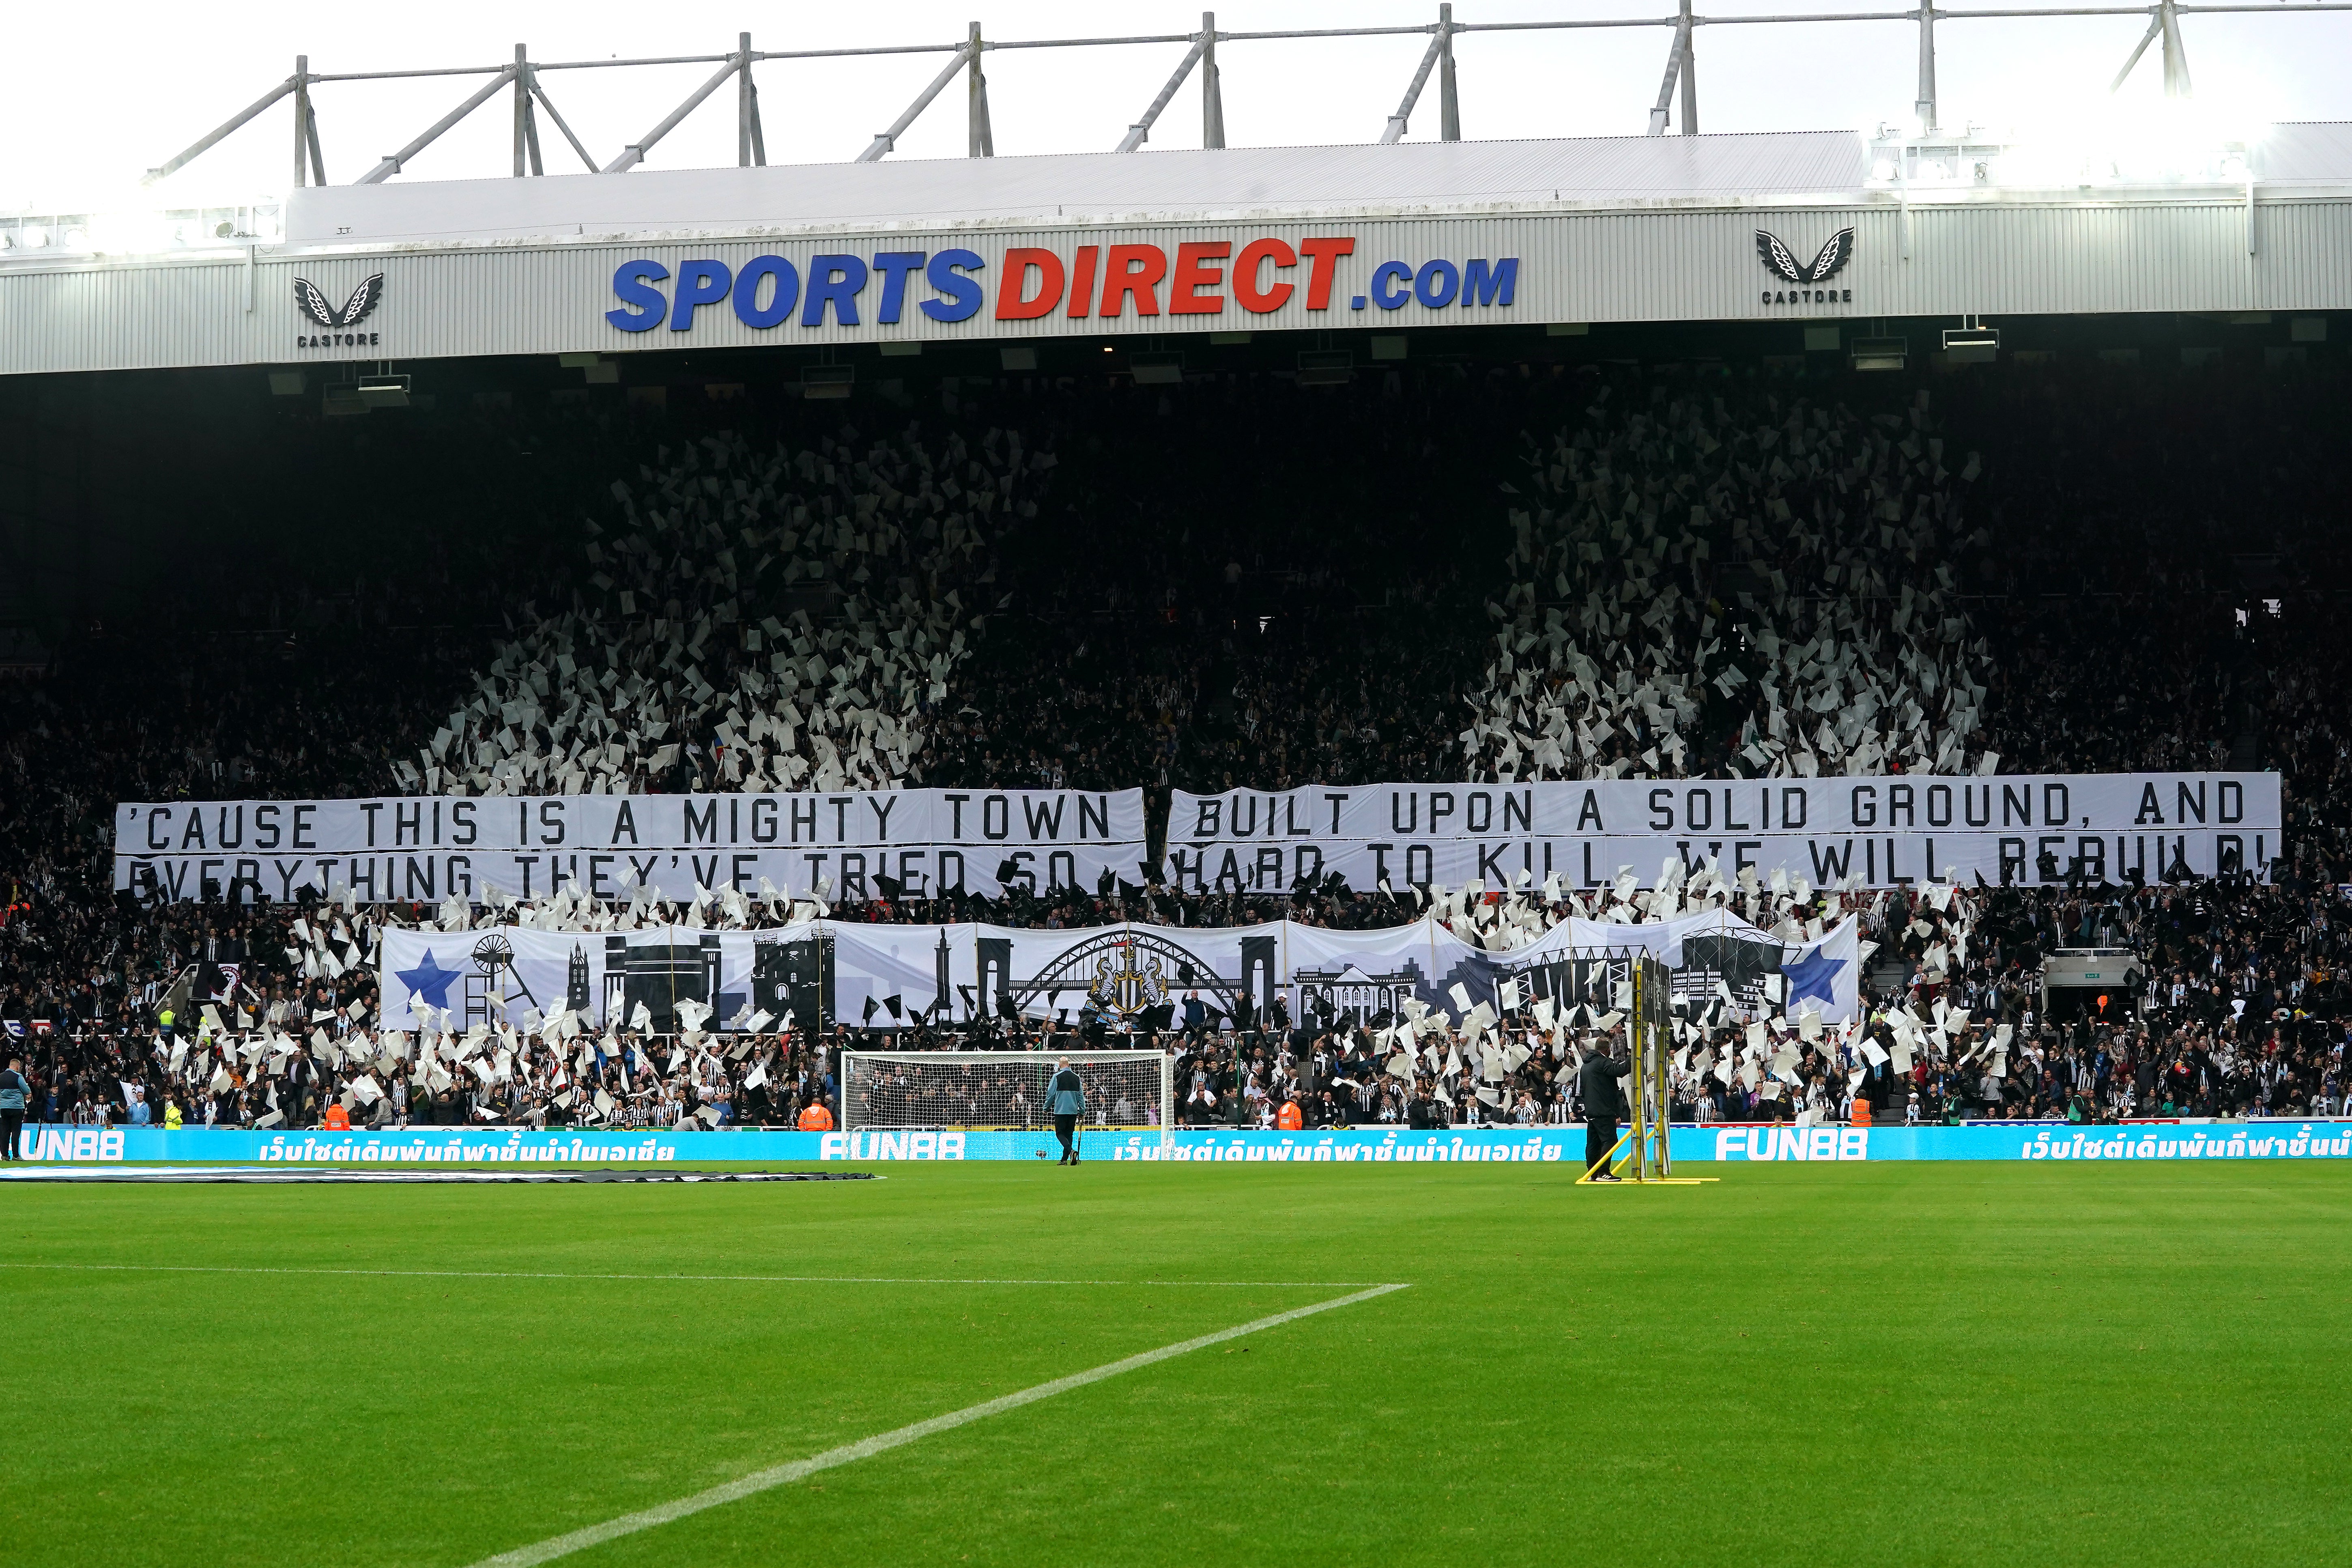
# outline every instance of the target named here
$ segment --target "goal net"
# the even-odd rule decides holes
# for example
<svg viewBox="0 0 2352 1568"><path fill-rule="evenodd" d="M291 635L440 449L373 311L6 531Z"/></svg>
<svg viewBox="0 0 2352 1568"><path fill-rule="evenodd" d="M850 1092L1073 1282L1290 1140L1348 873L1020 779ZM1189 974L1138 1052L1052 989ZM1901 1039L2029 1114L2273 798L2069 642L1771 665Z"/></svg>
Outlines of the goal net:
<svg viewBox="0 0 2352 1568"><path fill-rule="evenodd" d="M1067 1057L1082 1085L1086 1108L1078 1121L1081 1131L1145 1132L1168 1142L1172 1096L1172 1058L1157 1051L1072 1051L1061 1052L843 1052L842 1131L914 1130L1003 1132L1015 1136L1015 1153L1059 1152L1047 1092L1061 1057Z"/></svg>

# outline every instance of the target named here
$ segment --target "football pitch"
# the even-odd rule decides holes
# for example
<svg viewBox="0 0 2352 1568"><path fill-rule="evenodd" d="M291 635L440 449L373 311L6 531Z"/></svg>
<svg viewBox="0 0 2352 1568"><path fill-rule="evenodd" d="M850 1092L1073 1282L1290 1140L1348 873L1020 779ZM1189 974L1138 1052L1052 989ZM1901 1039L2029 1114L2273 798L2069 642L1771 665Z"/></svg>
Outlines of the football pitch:
<svg viewBox="0 0 2352 1568"><path fill-rule="evenodd" d="M54 1564L570 1564L1579 1563L2295 1563L2344 1559L2352 1468L2352 1180L2329 1163L1882 1164L1691 1166L1719 1183L1675 1188L1576 1188L1567 1165L890 1164L876 1181L751 1185L8 1187L0 1190L0 1562Z"/></svg>

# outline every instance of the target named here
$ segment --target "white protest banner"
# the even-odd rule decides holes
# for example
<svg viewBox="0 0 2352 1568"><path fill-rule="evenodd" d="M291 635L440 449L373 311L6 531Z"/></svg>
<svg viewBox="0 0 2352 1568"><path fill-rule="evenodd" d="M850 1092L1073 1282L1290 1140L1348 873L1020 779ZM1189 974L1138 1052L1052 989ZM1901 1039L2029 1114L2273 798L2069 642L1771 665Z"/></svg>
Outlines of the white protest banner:
<svg viewBox="0 0 2352 1568"><path fill-rule="evenodd" d="M490 887L529 900L573 882L599 900L623 898L640 881L666 899L692 899L698 888L757 892L763 878L783 893L851 903L882 896L929 897L958 890L993 896L1009 881L1038 891L1053 886L1094 889L1106 870L1134 880L1145 850L1141 792L919 789L803 794L466 797L128 803L117 806L114 886L178 900L203 899L206 882L236 902L349 888L364 902L483 900Z"/></svg>
<svg viewBox="0 0 2352 1568"><path fill-rule="evenodd" d="M1840 778L1312 786L1283 792L1174 793L1162 875L1189 890L1288 891L1303 879L1341 875L1353 889L1482 880L1491 889L1558 878L1566 888L1598 887L1630 868L1646 887L1673 858L1693 870L1713 858L1727 877L1747 867L1828 885L1892 886L1945 878L2038 884L2069 878L2121 881L2135 872L2153 882L2179 866L2198 877L2234 868L2260 873L2283 852L2279 774L2268 773L1950 776L1892 775Z"/></svg>
<svg viewBox="0 0 2352 1568"><path fill-rule="evenodd" d="M1593 951L1674 950L1679 986L1709 994L1720 974L1752 1005L1764 973L1813 974L1825 1016L1850 1017L1857 978L1851 921L1818 944L1822 963L1724 916L1651 926L1564 925L1528 949L1491 953L1461 940L1433 918L1389 928L1342 931L1284 921L1234 928L1182 928L1137 923L1069 930L813 921L756 931L659 926L625 931L564 932L502 926L451 932L394 927L383 931L379 977L383 1027L423 1027L415 1005L447 1012L452 1031L572 1009L590 1029L625 1026L642 1005L656 1034L677 1028L682 1001L709 1007L711 1029L778 1028L788 1015L799 1028L896 1029L921 1020L959 1025L1013 1016L1099 1022L1113 1030L1181 1027L1192 1002L1209 1020L1268 1020L1279 1005L1295 1023L1317 1026L1401 1016L1408 999L1461 1016L1454 988L1499 1010L1498 980L1528 976L1528 998L1576 994Z"/></svg>
<svg viewBox="0 0 2352 1568"><path fill-rule="evenodd" d="M1598 981L1620 976L1592 971L1591 956L1599 952L1654 955L1672 969L1674 996L1703 1005L1717 998L1717 981L1730 992L1735 1011L1753 1016L1767 1005L1766 976L1778 974L1787 983L1776 999L1792 1015L1810 1005L1828 1023L1843 1023L1857 1016L1861 974L1858 919L1850 918L1827 930L1817 942L1785 942L1727 910L1717 910L1664 921L1624 923L1570 918L1527 946L1494 956L1499 973L1532 976L1535 994L1575 995L1588 974Z"/></svg>
<svg viewBox="0 0 2352 1568"><path fill-rule="evenodd" d="M673 1029L682 1000L710 1007L709 1027L740 1029L763 1012L773 1029L788 1013L799 1027L900 1027L921 1016L958 1025L1006 1016L1099 1018L1111 1029L1181 1026L1188 1000L1213 1019L1269 1016L1279 1000L1294 1017L1365 1018L1398 1009L1408 996L1441 1005L1455 983L1493 1003L1496 961L1429 920L1381 931L1337 932L1286 922L1202 930L1136 924L1071 930L835 921L827 919L754 931L660 926L624 931L564 932L502 926L457 931L393 927L383 931L379 982L384 1027L421 1027L415 1004L447 1012L453 1030L572 1008L593 1028L624 1026L642 1004L656 1033Z"/></svg>

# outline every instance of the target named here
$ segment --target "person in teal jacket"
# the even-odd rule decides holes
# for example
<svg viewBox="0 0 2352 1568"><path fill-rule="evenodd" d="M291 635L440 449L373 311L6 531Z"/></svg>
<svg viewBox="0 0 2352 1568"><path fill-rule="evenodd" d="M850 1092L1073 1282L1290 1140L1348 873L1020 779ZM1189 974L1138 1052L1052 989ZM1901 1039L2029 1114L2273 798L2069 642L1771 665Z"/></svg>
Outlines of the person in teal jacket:
<svg viewBox="0 0 2352 1568"><path fill-rule="evenodd" d="M11 1054L5 1069L0 1069L0 1156L10 1162L21 1160L21 1129L31 1088L23 1074L21 1057Z"/></svg>
<svg viewBox="0 0 2352 1568"><path fill-rule="evenodd" d="M1058 1058L1057 1068L1048 1086L1046 1109L1053 1117L1055 1133L1063 1151L1059 1164L1073 1165L1079 1163L1076 1135L1076 1123L1086 1108L1082 1082L1066 1057Z"/></svg>

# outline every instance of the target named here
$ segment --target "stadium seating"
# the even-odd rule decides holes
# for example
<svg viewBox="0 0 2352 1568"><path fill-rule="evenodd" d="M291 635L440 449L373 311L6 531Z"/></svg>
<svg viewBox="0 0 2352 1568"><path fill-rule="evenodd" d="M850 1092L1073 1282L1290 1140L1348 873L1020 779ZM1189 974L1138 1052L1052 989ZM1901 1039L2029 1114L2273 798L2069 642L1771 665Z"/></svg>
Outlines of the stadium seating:
<svg viewBox="0 0 2352 1568"><path fill-rule="evenodd" d="M1949 911L1864 893L1829 895L1864 916L1890 1044L1917 1039L1908 1077L1817 1048L1789 1071L1713 1076L1731 1042L1694 1037L1682 1089L1716 1117L1842 1116L1858 1090L1880 1114L2114 1114L2340 1109L2352 753L2336 707L2348 662L2337 584L2345 378L2326 364L2290 374L2053 364L1945 378L1791 378L1718 368L1426 369L1339 389L1239 377L1167 388L1006 384L912 409L786 404L451 418L373 450L334 427L282 431L287 453L341 469L398 543L367 576L254 535L191 550L152 597L51 637L53 668L0 689L1 1016L26 1045L47 1114L123 1117L128 1082L195 1120L314 1119L355 1081L417 1089L372 1027L371 921L517 917L427 910L145 905L110 888L112 802L258 795L952 784L1144 786L1156 816L1170 789L1448 778L2272 765L2284 773L2290 839L2268 882L1960 892ZM621 1042L588 1072L527 1047L505 1081L425 1093L409 1116L785 1119L825 1086L823 1042L766 1038L718 1051ZM1286 899L1176 892L1109 879L1098 889L840 907L836 919L1381 925L1417 916L1424 895L1311 887ZM1314 1030L1187 1042L1188 1059L1252 1115L1246 1061L1297 1075L1316 1115L1430 1115L1353 1040ZM2128 1026L2030 1018L2021 981L2043 953L2092 936L2144 955L2158 1005ZM1568 1115L1555 1058L1538 1052L1493 1107L1457 1092L1445 1115ZM1480 942L1498 946L1569 912L1566 901L1523 900L1517 920L1435 889ZM234 1058L194 1033L206 993L256 1015Z"/></svg>

